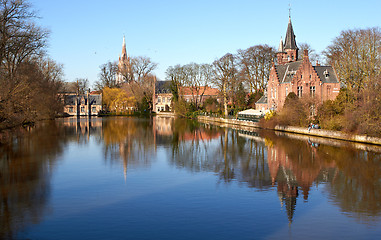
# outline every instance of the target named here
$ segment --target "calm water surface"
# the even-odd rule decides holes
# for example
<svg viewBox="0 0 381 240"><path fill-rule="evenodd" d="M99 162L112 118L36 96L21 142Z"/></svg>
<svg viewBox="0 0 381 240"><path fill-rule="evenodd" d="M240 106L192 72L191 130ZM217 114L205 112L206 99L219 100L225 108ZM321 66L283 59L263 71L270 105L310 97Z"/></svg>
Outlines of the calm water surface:
<svg viewBox="0 0 381 240"><path fill-rule="evenodd" d="M41 123L18 136L14 135L7 144L0 144L0 239L215 239L381 239L381 148L369 145L362 145L297 135L283 135L268 131L251 132L196 123L181 119L156 117L152 119L122 118L63 119Z"/></svg>

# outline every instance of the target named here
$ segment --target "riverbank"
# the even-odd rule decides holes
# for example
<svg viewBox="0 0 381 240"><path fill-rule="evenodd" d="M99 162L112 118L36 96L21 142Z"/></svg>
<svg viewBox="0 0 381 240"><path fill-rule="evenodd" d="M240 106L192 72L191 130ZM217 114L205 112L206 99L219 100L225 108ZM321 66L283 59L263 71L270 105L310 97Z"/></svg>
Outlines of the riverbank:
<svg viewBox="0 0 381 240"><path fill-rule="evenodd" d="M282 132L286 132L306 135L341 140L355 142L371 144L377 145L381 145L381 138L371 137L364 135L358 135L350 134L342 132L320 129L313 129L309 130L306 128L297 127L289 126L275 126L273 130ZM259 124L255 122L237 120L235 119L228 119L212 117L204 116L198 116L198 120L201 122L219 123L231 125L238 125L251 128L261 128Z"/></svg>

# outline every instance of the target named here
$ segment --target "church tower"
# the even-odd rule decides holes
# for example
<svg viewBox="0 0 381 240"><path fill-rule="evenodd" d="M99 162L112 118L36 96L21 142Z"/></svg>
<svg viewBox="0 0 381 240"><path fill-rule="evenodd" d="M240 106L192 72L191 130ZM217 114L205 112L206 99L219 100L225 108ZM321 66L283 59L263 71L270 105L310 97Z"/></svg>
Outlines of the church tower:
<svg viewBox="0 0 381 240"><path fill-rule="evenodd" d="M129 54L127 53L126 46L125 37L123 37L122 53L121 54L119 57L118 67L117 84L120 84L124 82L129 82L133 79L132 75L131 60Z"/></svg>
<svg viewBox="0 0 381 240"><path fill-rule="evenodd" d="M286 35L284 45L282 40L283 39L281 39L278 50L277 56L278 64L283 64L296 61L298 60L298 48L296 44L296 40L295 39L296 37L294 33L291 21L291 17L289 17L289 20Z"/></svg>

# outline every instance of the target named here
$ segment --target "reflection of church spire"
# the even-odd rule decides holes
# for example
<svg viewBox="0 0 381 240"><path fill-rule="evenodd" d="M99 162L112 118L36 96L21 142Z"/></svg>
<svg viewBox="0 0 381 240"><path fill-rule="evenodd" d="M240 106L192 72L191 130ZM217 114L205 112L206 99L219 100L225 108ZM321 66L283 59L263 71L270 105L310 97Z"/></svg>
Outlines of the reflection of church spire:
<svg viewBox="0 0 381 240"><path fill-rule="evenodd" d="M297 186L291 186L286 183L279 183L278 186L278 196L281 202L281 206L283 207L284 206L287 213L288 219L290 224L292 223L294 214L296 208L296 204L298 195L298 190Z"/></svg>

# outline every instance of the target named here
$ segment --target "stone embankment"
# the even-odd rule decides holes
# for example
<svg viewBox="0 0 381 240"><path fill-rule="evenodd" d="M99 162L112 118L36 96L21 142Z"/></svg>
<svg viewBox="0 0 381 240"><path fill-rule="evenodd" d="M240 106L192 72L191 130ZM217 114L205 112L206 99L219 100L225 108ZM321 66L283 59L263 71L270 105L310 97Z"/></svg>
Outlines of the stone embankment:
<svg viewBox="0 0 381 240"><path fill-rule="evenodd" d="M289 126L276 126L273 130L277 131L293 133L308 135L341 140L349 141L353 142L366 143L378 145L381 145L381 138L372 137L364 135L358 135L350 134L342 132L319 129L311 129L310 132L306 126L306 128ZM201 122L213 122L222 124L233 125L237 125L247 127L257 128L261 128L258 123L254 122L237 120L235 119L226 119L213 117L203 116L199 116L198 119Z"/></svg>

